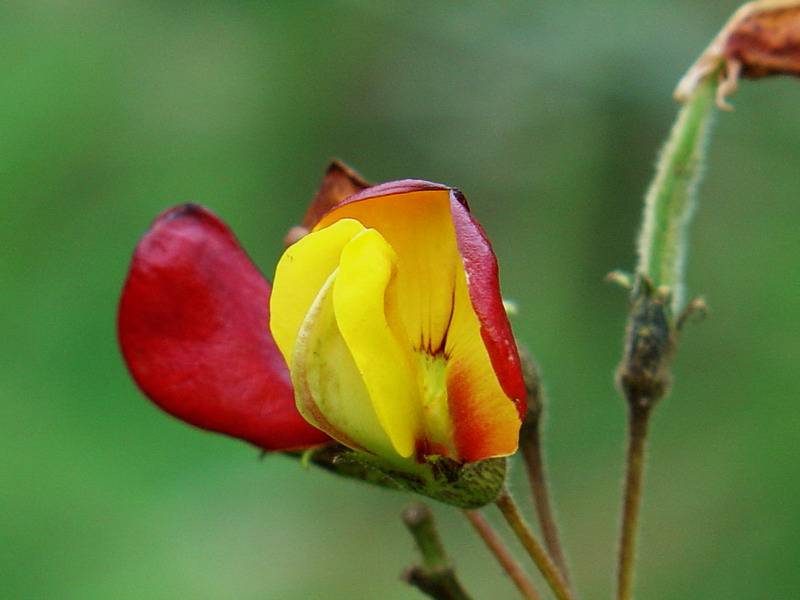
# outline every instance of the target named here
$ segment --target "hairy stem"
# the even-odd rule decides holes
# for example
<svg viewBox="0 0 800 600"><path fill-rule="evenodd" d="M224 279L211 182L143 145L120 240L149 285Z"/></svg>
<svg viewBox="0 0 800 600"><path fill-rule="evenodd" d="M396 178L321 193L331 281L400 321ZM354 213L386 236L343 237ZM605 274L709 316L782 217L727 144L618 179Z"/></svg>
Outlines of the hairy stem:
<svg viewBox="0 0 800 600"><path fill-rule="evenodd" d="M683 306L683 271L687 247L687 227L694 210L695 191L702 172L702 164L716 85L716 72L699 85L694 94L680 112L659 159L656 174L645 198L645 207L643 223L638 242L638 272L648 278L656 288L664 286L671 290L673 314L677 314Z"/></svg>
<svg viewBox="0 0 800 600"><path fill-rule="evenodd" d="M527 553L533 561L558 600L575 600L575 597L552 560L540 542L536 539L513 499L506 489L495 502L507 522Z"/></svg>
<svg viewBox="0 0 800 600"><path fill-rule="evenodd" d="M483 515L477 510L463 510L465 515L499 563L525 598L529 600L541 600L541 596L536 589L532 581L528 576Z"/></svg>
<svg viewBox="0 0 800 600"><path fill-rule="evenodd" d="M527 475L536 510L541 531L547 551L567 584L570 582L567 566L561 546L547 483L543 458L539 423L538 418L536 422L524 427L524 434L520 436L520 452L524 461Z"/></svg>
<svg viewBox="0 0 800 600"><path fill-rule="evenodd" d="M541 383L537 366L530 352L522 345L518 344L519 353L526 391L528 409L520 431L519 450L525 464L527 476L545 546L566 583L570 583L567 565L561 546L546 476L541 431L541 427L545 406Z"/></svg>
<svg viewBox="0 0 800 600"><path fill-rule="evenodd" d="M702 173L704 150L717 83L717 71L701 82L681 110L661 154L654 179L645 199L643 224L638 243L638 273L631 292L631 307L628 320L625 351L617 373L618 384L628 404L629 416L629 432L617 578L617 600L632 600L636 553L640 518L647 433L652 409L668 393L671 382L671 367L680 327L685 320L683 292L683 271L688 244L687 227L693 213L695 189Z"/></svg>
<svg viewBox="0 0 800 600"><path fill-rule="evenodd" d="M623 502L623 514L619 552L617 586L617 600L628 600L632 599L636 545L639 528L645 460L646 439L651 411L649 406L638 410L630 410L629 415L629 434L626 463L625 488Z"/></svg>

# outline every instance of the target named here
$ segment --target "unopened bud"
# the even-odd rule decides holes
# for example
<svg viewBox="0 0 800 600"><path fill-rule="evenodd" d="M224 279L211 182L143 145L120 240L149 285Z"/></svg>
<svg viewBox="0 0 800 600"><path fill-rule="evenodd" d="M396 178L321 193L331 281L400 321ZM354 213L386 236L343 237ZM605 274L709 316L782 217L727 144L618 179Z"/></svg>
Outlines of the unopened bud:
<svg viewBox="0 0 800 600"><path fill-rule="evenodd" d="M668 392L671 382L670 368L675 348L675 332L670 307L670 295L662 290L654 288L646 279L641 278L639 284L639 293L635 295L634 304L629 322L623 358L617 372L617 381L626 399L634 410L651 408Z"/></svg>

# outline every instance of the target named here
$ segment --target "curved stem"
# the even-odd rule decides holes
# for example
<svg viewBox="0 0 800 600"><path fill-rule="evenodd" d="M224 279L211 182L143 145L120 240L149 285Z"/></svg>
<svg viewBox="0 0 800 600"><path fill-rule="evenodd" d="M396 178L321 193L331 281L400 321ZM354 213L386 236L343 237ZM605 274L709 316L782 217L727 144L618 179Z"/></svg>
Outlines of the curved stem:
<svg viewBox="0 0 800 600"><path fill-rule="evenodd" d="M519 450L525 464L527 476L545 546L568 586L570 582L567 565L560 543L555 517L550 499L550 494L545 471L545 463L543 459L543 450L541 428L545 406L542 387L537 366L529 350L519 343L518 348L526 391L528 409L520 431L519 442Z"/></svg>
<svg viewBox="0 0 800 600"><path fill-rule="evenodd" d="M532 581L527 575L486 519L478 510L465 510L463 512L473 527L481 537L487 546L522 594L528 600L541 600L541 596L536 589Z"/></svg>
<svg viewBox="0 0 800 600"><path fill-rule="evenodd" d="M527 553L531 558L550 587L558 600L576 600L574 595L542 545L536 538L507 490L504 490L495 502L507 522Z"/></svg>
<svg viewBox="0 0 800 600"><path fill-rule="evenodd" d="M646 195L643 224L638 243L638 272L650 279L656 288L663 286L671 290L673 314L677 314L683 306L683 271L687 246L687 227L694 211L696 187L702 173L705 146L716 89L716 71L699 84L690 100L682 108L659 158L655 176Z"/></svg>
<svg viewBox="0 0 800 600"><path fill-rule="evenodd" d="M525 435L520 435L520 452L526 467L527 475L545 545L550 556L560 572L565 582L569 585L570 579L559 537L555 518L550 499L542 453L540 430L538 420L537 423L526 429Z"/></svg>

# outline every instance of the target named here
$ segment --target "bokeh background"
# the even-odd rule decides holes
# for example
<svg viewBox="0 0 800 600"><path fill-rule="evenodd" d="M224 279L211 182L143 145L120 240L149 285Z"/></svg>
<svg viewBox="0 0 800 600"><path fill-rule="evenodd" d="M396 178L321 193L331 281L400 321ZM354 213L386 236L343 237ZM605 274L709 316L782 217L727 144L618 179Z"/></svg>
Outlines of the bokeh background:
<svg viewBox="0 0 800 600"><path fill-rule="evenodd" d="M496 244L505 295L520 305L514 329L537 355L548 391L547 454L562 527L579 588L586 599L610 597L626 417L611 378L620 353L626 294L602 279L614 268L632 268L641 201L657 151L678 109L670 96L674 84L734 8L732 1L443 2L366 0L290 1L5 0L0 8L0 595L10 599L410 599L422 597L397 576L417 555L397 515L411 496L375 489L309 469L279 455L264 459L243 443L191 429L154 409L130 382L117 351L114 329L117 298L134 245L153 217L170 205L192 200L207 205L229 222L256 262L270 277L287 228L298 221L330 157L341 157L373 181L415 176L461 187ZM712 309L706 322L688 328L676 362L674 391L655 414L645 501L637 595L660 600L790 598L799 587L798 338L800 82L777 78L743 85L733 99L737 111L718 116L692 237L688 274L689 294L705 294ZM435 506L444 537L475 598L514 598L514 592L457 510ZM519 467L511 484L525 491Z"/></svg>

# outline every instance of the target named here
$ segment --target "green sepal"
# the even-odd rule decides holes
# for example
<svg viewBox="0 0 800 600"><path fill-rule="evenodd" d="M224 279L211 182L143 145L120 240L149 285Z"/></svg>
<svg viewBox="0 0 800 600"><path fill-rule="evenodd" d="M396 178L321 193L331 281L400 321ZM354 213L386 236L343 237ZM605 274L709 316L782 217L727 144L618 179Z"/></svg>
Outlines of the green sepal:
<svg viewBox="0 0 800 600"><path fill-rule="evenodd" d="M426 462L420 463L413 460L391 462L377 456L355 451L338 444L330 444L305 451L302 455L303 459L331 472L390 489L411 491L460 508L475 509L490 503L498 497L505 483L507 462L505 457L488 459L483 461L462 464L444 457L432 455L426 457Z"/></svg>

